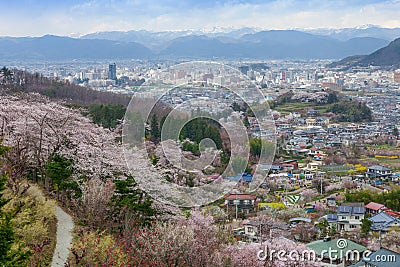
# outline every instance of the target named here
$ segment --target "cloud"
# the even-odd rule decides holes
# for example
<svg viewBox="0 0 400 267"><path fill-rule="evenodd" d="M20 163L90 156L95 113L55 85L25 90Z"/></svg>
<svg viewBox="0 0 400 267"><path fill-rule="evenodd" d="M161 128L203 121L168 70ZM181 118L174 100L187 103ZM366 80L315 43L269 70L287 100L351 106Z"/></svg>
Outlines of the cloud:
<svg viewBox="0 0 400 267"><path fill-rule="evenodd" d="M254 27L266 29L322 28L333 28L352 27L367 24L372 24L387 27L396 27L400 25L400 1L357 0L353 1L340 0L336 1L304 0L276 0L264 1L258 0L212 1L206 0L202 1L192 0L188 1L178 0L99 0L81 1L77 0L61 1L52 1L26 0L21 2L17 1L4 8L0 21L4 25L11 25L0 29L0 35L9 35L13 36L28 35L34 36L46 34L53 34L64 35L73 32L88 33L97 31L143 29L157 31L210 28L215 26L236 28L245 27Z"/></svg>

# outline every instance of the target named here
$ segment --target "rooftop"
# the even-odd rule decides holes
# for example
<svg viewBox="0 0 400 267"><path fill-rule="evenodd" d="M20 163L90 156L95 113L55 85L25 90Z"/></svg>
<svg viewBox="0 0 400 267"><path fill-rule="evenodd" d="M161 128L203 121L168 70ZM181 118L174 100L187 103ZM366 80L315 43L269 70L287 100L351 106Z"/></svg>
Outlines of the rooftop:
<svg viewBox="0 0 400 267"><path fill-rule="evenodd" d="M385 207L385 205L379 203L371 202L369 203L364 207L367 209L375 210L376 211L381 209Z"/></svg>
<svg viewBox="0 0 400 267"><path fill-rule="evenodd" d="M368 169L370 169L380 171L390 171L390 169L383 166L377 165L372 165L374 166L369 166Z"/></svg>
<svg viewBox="0 0 400 267"><path fill-rule="evenodd" d="M315 251L317 255L322 255L320 254L324 251L330 251L335 250L339 251L337 255L346 255L347 251L357 251L361 253L362 252L366 250L367 248L350 240L346 239L332 239L328 241L322 240L318 240L307 244L305 245Z"/></svg>
<svg viewBox="0 0 400 267"><path fill-rule="evenodd" d="M350 215L355 214L364 214L365 212L365 208L362 202L360 206L359 203L344 203L340 206L338 206L337 211L338 214L346 214Z"/></svg>
<svg viewBox="0 0 400 267"><path fill-rule="evenodd" d="M225 196L224 195L224 199L229 200L255 200L256 198L256 196L255 195L247 194L229 194Z"/></svg>

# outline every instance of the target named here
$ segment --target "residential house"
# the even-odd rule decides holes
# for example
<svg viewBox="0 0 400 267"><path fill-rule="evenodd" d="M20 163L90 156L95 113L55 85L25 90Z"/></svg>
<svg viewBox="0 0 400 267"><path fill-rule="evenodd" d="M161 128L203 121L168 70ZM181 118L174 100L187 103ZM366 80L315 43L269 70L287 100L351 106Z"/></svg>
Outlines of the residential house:
<svg viewBox="0 0 400 267"><path fill-rule="evenodd" d="M331 227L334 226L335 226L336 230L337 228L337 224L338 218L337 214L328 214L327 217L326 216L328 222Z"/></svg>
<svg viewBox="0 0 400 267"><path fill-rule="evenodd" d="M321 163L319 162L310 162L309 164L308 162L306 166L302 168L303 172L306 173L317 172L319 168L321 165Z"/></svg>
<svg viewBox="0 0 400 267"><path fill-rule="evenodd" d="M260 241L260 239L265 240L281 236L285 237L290 237L290 228L289 224L282 222L266 222L254 221L250 220L243 223L244 231L244 235L249 241L253 242Z"/></svg>
<svg viewBox="0 0 400 267"><path fill-rule="evenodd" d="M388 231L394 228L398 230L400 230L400 219L394 217L390 215L385 212L381 212L369 218L369 220L373 222L372 223L371 230L376 231Z"/></svg>
<svg viewBox="0 0 400 267"><path fill-rule="evenodd" d="M315 117L319 115L319 111L314 109L311 109L307 111L306 115L310 117Z"/></svg>
<svg viewBox="0 0 400 267"><path fill-rule="evenodd" d="M259 165L260 170L264 171L268 171L267 170L272 173L279 173L283 168L281 166L277 165Z"/></svg>
<svg viewBox="0 0 400 267"><path fill-rule="evenodd" d="M255 195L247 194L229 194L225 196L224 197L225 201L225 205L228 211L234 209L240 212L244 213L248 213L255 210L257 206L256 200L256 196Z"/></svg>
<svg viewBox="0 0 400 267"><path fill-rule="evenodd" d="M327 202L327 205L330 207L336 206L336 197L334 196L330 196L326 198Z"/></svg>
<svg viewBox="0 0 400 267"><path fill-rule="evenodd" d="M250 221L243 223L244 229L244 233L245 237L249 239L249 241L254 241L254 242L258 241L258 236L260 232L260 227L261 223L259 222L253 221Z"/></svg>
<svg viewBox="0 0 400 267"><path fill-rule="evenodd" d="M385 205L379 203L371 202L365 206L366 210L366 213L373 215L377 214L381 212L386 208Z"/></svg>
<svg viewBox="0 0 400 267"><path fill-rule="evenodd" d="M365 212L365 208L363 203L344 203L337 207L337 214L328 214L327 218L330 225L335 226L337 230L342 231L350 231L359 230L362 224L361 220L364 219Z"/></svg>
<svg viewBox="0 0 400 267"><path fill-rule="evenodd" d="M351 260L355 261L362 257L362 254L367 248L350 240L344 239L332 239L328 237L323 239L324 240L319 240L306 244L306 246L315 251L316 255L318 255L321 259L320 266L327 267L344 267L354 263ZM358 256L357 255L361 256L358 258L353 256Z"/></svg>
<svg viewBox="0 0 400 267"><path fill-rule="evenodd" d="M287 170L291 171L289 170L297 170L298 168L298 161L296 160L288 160L281 162L277 164L279 166L283 168L283 170L287 171Z"/></svg>
<svg viewBox="0 0 400 267"><path fill-rule="evenodd" d="M392 175L391 169L388 168L383 166L378 165L368 166L368 170L366 173L366 177L369 178L384 178L391 177Z"/></svg>

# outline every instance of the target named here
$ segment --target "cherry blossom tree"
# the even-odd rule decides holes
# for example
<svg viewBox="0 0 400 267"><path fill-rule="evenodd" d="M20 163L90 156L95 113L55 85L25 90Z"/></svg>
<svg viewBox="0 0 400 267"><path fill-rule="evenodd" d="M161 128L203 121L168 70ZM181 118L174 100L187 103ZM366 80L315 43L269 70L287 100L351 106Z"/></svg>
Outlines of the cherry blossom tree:
<svg viewBox="0 0 400 267"><path fill-rule="evenodd" d="M118 136L116 133L93 124L89 118L82 115L80 110L68 108L59 103L51 101L37 94L24 94L20 96L4 95L0 97L0 113L1 133L4 139L4 143L9 145L15 149L14 158L10 158L12 167L24 163L18 175L22 175L28 172L38 171L39 176L43 173L43 167L50 157L56 153L61 154L75 162L75 177L83 176L89 179L95 177L102 179L111 175L115 176L118 171L121 175L126 169L121 151L121 145L115 141ZM41 178L34 176L35 180Z"/></svg>
<svg viewBox="0 0 400 267"><path fill-rule="evenodd" d="M382 240L382 243L383 247L384 247L400 252L400 231L397 231L393 230L387 233L386 233Z"/></svg>
<svg viewBox="0 0 400 267"><path fill-rule="evenodd" d="M196 210L191 212L189 219L182 217L174 222L158 222L149 228L131 229L127 229L125 237L127 250L132 252L131 255L135 262L135 265L144 266L210 266L214 265L213 260L215 254L223 245L226 241L221 231L217 226L213 225L213 220L211 216L205 216Z"/></svg>
<svg viewBox="0 0 400 267"><path fill-rule="evenodd" d="M54 191L59 194L61 184L70 186L61 192L61 200L64 202L68 200L68 204L83 218L87 215L94 224L101 223L100 213L104 213L110 209L106 207L112 194L113 180L125 179L129 174L122 152L122 145L115 140L119 137L118 133L98 126L92 123L91 119L82 115L82 110L65 107L62 102L54 102L36 93L13 95L7 94L0 94L0 137L5 145L11 147L11 151L6 155L5 168L9 170L10 176L8 180L9 186L15 193L22 192L26 188L21 188L26 177L42 185L51 195ZM57 177L57 182L53 181L53 176L49 174L48 164L56 155L72 163L72 174L67 177ZM65 197L66 194L73 197Z"/></svg>
<svg viewBox="0 0 400 267"><path fill-rule="evenodd" d="M318 192L314 189L305 189L301 194L303 202L307 203L311 201L312 201L312 199L318 195Z"/></svg>
<svg viewBox="0 0 400 267"><path fill-rule="evenodd" d="M335 190L341 189L341 188L340 184L336 183L335 184L331 184L327 186L325 190L327 191L325 192L329 192L328 193Z"/></svg>
<svg viewBox="0 0 400 267"><path fill-rule="evenodd" d="M262 244L256 243L249 243L238 245L237 244L228 246L226 248L221 255L219 264L217 266L260 266L273 266L282 267L287 266L294 267L319 266L317 259L313 260L308 260L308 255L311 250L304 245L285 238L276 238Z"/></svg>
<svg viewBox="0 0 400 267"><path fill-rule="evenodd" d="M317 236L317 231L314 226L314 225L307 223L297 223L291 230L291 231L296 240L303 242L310 242L316 238Z"/></svg>

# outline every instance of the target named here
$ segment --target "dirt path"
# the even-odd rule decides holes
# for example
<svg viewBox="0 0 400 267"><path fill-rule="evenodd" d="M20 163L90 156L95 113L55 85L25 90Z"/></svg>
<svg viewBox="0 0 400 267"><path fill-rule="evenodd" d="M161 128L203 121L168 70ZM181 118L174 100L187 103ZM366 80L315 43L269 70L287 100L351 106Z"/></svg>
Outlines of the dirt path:
<svg viewBox="0 0 400 267"><path fill-rule="evenodd" d="M74 223L71 216L65 212L58 206L55 207L55 212L57 219L57 231L56 235L57 235L56 247L54 253L52 262L51 267L63 267L67 260L68 256L70 252L69 250L72 240L72 231L74 227Z"/></svg>

